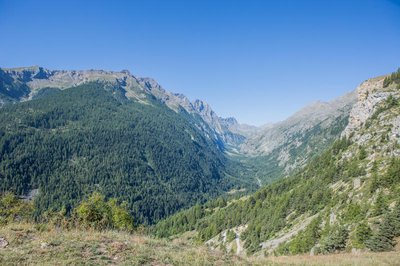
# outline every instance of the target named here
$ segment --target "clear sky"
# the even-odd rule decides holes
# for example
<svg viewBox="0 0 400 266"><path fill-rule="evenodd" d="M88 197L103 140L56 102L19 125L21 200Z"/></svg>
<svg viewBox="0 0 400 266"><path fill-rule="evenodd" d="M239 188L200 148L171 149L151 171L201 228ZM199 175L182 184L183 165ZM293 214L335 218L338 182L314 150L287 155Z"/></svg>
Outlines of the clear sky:
<svg viewBox="0 0 400 266"><path fill-rule="evenodd" d="M367 78L391 72L400 67L400 0L338 0L332 1L314 0L249 0L237 1L233 0L129 1L92 1L0 0L0 67L39 65L52 69L95 69L118 70L127 69L136 75L153 77L166 89L185 94L191 99L199 98L209 102L220 116L234 116L241 122L259 125L268 122L282 120L303 106L317 100L330 100L351 90Z"/></svg>

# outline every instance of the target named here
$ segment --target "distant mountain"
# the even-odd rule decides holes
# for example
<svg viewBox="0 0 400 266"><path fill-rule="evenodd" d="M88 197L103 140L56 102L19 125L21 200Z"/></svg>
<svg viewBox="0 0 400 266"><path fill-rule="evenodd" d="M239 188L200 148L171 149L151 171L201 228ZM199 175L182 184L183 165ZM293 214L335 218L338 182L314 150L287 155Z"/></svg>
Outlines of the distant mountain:
<svg viewBox="0 0 400 266"><path fill-rule="evenodd" d="M68 212L78 202L93 191L98 190L108 197L112 196L127 202L138 223L152 223L173 213L180 209L200 203L232 190L250 189L253 185L245 180L235 178L237 166L233 166L224 153L224 144L216 130L191 106L196 106L181 96L171 96L159 87L158 91L127 72L89 71L52 71L37 67L0 70L0 94L3 106L0 110L0 191L12 191L20 195L36 193L35 203L39 214L49 210L58 210L64 207Z"/></svg>
<svg viewBox="0 0 400 266"><path fill-rule="evenodd" d="M253 165L258 171L258 176L263 182L272 180L283 175L289 174L305 165L309 160L323 151L337 139L347 125L349 113L356 101L356 92L351 92L330 102L316 102L302 109L284 121L266 126L256 131L240 145L240 152L248 156L244 160Z"/></svg>
<svg viewBox="0 0 400 266"><path fill-rule="evenodd" d="M47 138L50 131L65 133L63 127L82 125L77 130L96 132L107 125L121 124L124 128L130 120L143 121L141 127L127 131L127 137L119 136L124 140L133 134L141 143L129 144L142 166L129 176L141 177L150 175L152 191L146 199L130 194L129 199L133 212L137 212L139 221L152 222L169 215L180 209L224 193L233 188L248 192L257 184L261 186L279 178L296 172L321 153L337 139L347 125L350 112L357 99L354 92L327 103L317 102L301 110L283 122L261 127L255 127L239 123L235 118L220 118L207 103L201 100L190 101L186 96L165 90L153 79L134 76L125 70L118 72L99 70L76 71L72 70L50 70L36 66L0 70L0 111L6 122L0 123L3 129L0 136L3 140L3 168L0 177L7 181L2 186L3 190L12 189L18 193L27 193L39 187L44 174L51 175L62 173L67 176L68 166L51 168L62 160L72 160L69 153L61 155L50 165L46 165L40 174L30 167L31 159L19 160L29 155L36 159L37 135L33 140L31 134L43 134ZM170 179L188 182L187 187L179 189L177 195L185 195L175 204L172 198L159 205L160 199L156 199L153 208L147 203L152 194L168 198L172 192L171 186ZM77 202L66 197L51 195L40 200L40 210ZM97 185L97 177L90 182L85 181L84 190L72 197L81 198ZM123 158L120 144L110 142L110 152ZM116 192L117 186L104 192L127 199L128 192ZM69 105L83 110L70 117L63 114L71 112ZM146 153L152 154L161 165L156 169ZM92 109L94 114L101 113L107 114L102 121L89 115ZM67 133L62 142L66 145L71 141L78 141L78 135L71 139ZM125 172L118 167L110 170L112 176ZM109 156L106 151L99 149L94 157ZM163 128L157 135L147 135L152 129ZM160 193L155 176L164 180L158 184L165 189ZM170 153L163 151L156 151L166 143ZM96 98L96 91L93 87L97 88L99 97L103 97L104 105ZM138 209L142 199L145 203L147 210ZM124 109L136 110L145 109L132 115ZM20 146L13 139L23 139L24 145ZM171 157L182 163L172 166ZM57 142L51 142L46 149L53 149ZM109 132L111 140L115 140L115 132ZM100 139L94 145L103 144L104 139ZM194 183L193 176L202 177ZM103 108L110 108L113 112L109 113ZM6 128L13 128L14 132L8 132ZM16 172L5 170L14 167ZM150 142L156 146L146 147ZM92 129L96 120L99 124ZM50 107L43 110L41 105ZM21 147L30 147L26 151ZM118 110L121 103L124 107ZM62 97L70 100L65 102ZM113 105L118 106L114 111Z"/></svg>
<svg viewBox="0 0 400 266"><path fill-rule="evenodd" d="M400 72L389 76L370 79L361 84L356 91L357 99L351 110L346 128L341 134L342 138L337 140L319 155L314 158L301 170L289 177L277 181L262 188L253 195L227 202L217 202L195 207L177 214L157 224L153 231L160 236L168 236L188 231L196 231L197 238L213 249L225 250L240 255L246 253L262 256L270 254L320 254L366 250L379 251L393 250L400 236ZM339 106L347 106L347 100L343 98L331 104L317 104L298 113L289 121L296 126L296 120L308 119L311 125L316 121L322 121L335 126L335 122L341 115L340 110L332 117L332 110L337 110ZM322 108L328 111L329 115L315 115L314 111Z"/></svg>
<svg viewBox="0 0 400 266"><path fill-rule="evenodd" d="M239 131L232 132L229 128L234 127L238 124L236 120L231 118L225 119L218 116L205 101L197 100L191 102L185 95L169 92L162 88L154 79L137 77L131 74L126 70L118 72L99 70L76 71L56 70L49 70L38 66L30 67L6 69L0 69L0 106L8 102L23 101L32 99L41 95L41 91L47 87L64 89L79 85L93 81L106 83L120 87L126 97L141 102L147 102L146 98L150 95L154 97L176 112L184 110L190 114L199 116L207 125L197 125L211 137L222 145L227 144L237 145L243 142L245 137L241 135Z"/></svg>

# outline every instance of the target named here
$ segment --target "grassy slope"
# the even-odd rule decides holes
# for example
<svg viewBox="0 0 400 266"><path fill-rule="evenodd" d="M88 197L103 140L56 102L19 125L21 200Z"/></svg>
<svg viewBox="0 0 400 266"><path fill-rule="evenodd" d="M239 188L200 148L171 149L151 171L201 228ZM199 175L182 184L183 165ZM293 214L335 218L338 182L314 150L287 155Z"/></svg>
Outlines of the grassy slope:
<svg viewBox="0 0 400 266"><path fill-rule="evenodd" d="M117 265L307 265L395 265L400 259L400 252L350 254L340 254L324 256L304 256L257 258L242 258L225 254L221 252L208 250L204 247L195 245L184 238L176 239L171 241L154 239L143 235L133 234L111 231L100 232L96 231L84 231L76 230L66 231L51 229L42 230L41 226L24 223L18 224L14 223L0 228L0 236L5 238L10 243L7 247L0 249L0 265L108 265L112 264Z"/></svg>
<svg viewBox="0 0 400 266"><path fill-rule="evenodd" d="M31 265L63 265L67 264L74 265L84 264L91 265L106 265L110 264L129 265L185 265L226 264L232 265L241 264L246 264L244 260L236 257L228 257L219 252L211 252L204 248L191 245L183 240L168 242L164 240L157 240L141 235L134 235L112 231L106 231L102 232L73 230L69 231L58 231L54 229L44 230L38 230L38 225L26 224L12 224L0 228L0 236L4 237L10 243L7 247L0 250L0 265L26 264Z"/></svg>

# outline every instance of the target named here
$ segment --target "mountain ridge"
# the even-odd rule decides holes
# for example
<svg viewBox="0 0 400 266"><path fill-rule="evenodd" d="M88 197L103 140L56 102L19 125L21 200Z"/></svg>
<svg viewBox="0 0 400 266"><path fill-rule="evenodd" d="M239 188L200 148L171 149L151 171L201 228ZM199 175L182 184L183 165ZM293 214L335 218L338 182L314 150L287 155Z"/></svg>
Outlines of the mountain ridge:
<svg viewBox="0 0 400 266"><path fill-rule="evenodd" d="M201 100L190 101L185 95L177 93L173 93L166 90L152 78L138 77L131 74L128 70L116 71L94 70L51 70L36 66L30 67L8 68L0 69L5 75L17 82L19 86L23 86L24 90L13 100L24 101L32 99L40 90L49 87L63 89L72 87L93 81L97 81L109 83L116 86L120 86L125 92L127 98L141 102L146 103L146 97L152 95L177 113L181 107L189 113L199 115L215 132L211 135L216 139L220 138L224 143L236 145L244 141L244 137L238 131L234 133L229 130L230 127L234 127L238 124L236 119L225 119L220 117L212 110L210 105ZM7 94L7 88L3 93Z"/></svg>
<svg viewBox="0 0 400 266"><path fill-rule="evenodd" d="M234 118L223 118L218 116L207 102L197 99L191 101L183 94L167 91L153 78L134 76L127 70L117 71L93 70L51 70L36 66L31 67L9 68L0 69L3 84L0 84L0 106L9 101L26 101L42 95L48 87L63 89L94 81L108 84L113 87L118 88L122 97L145 104L151 104L151 98L154 98L177 113L186 112L193 117L196 125L204 134L208 138L212 139L220 149L233 158L249 165L248 169L255 173L257 182L261 184L291 173L296 168L305 165L310 158L322 151L324 147L330 144L346 125L346 118L354 101L354 91L329 102L318 101L306 106L285 120L280 122L260 127L241 124ZM340 123L341 127L332 132L327 132L328 128L335 123ZM257 157L256 161L248 163L247 157L252 158ZM16 91L14 98L6 93Z"/></svg>
<svg viewBox="0 0 400 266"><path fill-rule="evenodd" d="M252 254L263 257L272 255L321 254L344 252L385 251L394 249L400 235L400 86L394 81L384 86L387 76L369 79L357 88L357 101L352 108L346 129L335 142L308 163L306 167L287 177L265 186L250 196L230 201L223 205L210 204L202 206L192 207L160 222L154 227L155 235L168 236L191 230L197 233L196 237L212 249L223 250L239 255ZM197 215L193 223L187 222L193 215ZM361 122L358 116L360 108L365 110L361 114Z"/></svg>

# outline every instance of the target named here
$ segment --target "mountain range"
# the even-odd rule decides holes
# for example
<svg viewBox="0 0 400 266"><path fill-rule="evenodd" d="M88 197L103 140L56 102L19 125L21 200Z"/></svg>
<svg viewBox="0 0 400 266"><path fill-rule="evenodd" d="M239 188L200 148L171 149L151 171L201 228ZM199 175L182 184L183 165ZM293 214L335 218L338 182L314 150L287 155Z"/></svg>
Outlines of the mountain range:
<svg viewBox="0 0 400 266"><path fill-rule="evenodd" d="M150 225L152 233L160 237L174 237L184 234L194 234L194 238L210 248L234 253L238 255L251 254L265 255L272 254L328 253L353 249L388 250L395 245L394 238L400 234L400 226L396 224L400 214L399 193L400 153L399 72L365 81L357 89L330 102L316 102L300 110L284 121L259 127L241 124L234 118L220 118L205 101L199 100L192 101L183 95L167 91L153 79L134 76L125 70L120 72L97 70L76 71L50 70L38 66L20 68L0 68L0 192L11 191L23 198L33 199L37 220L48 212L63 210L68 214L84 199L94 192L100 192L107 198L115 198L125 201L136 223ZM392 235L388 236L383 225L391 227Z"/></svg>
<svg viewBox="0 0 400 266"><path fill-rule="evenodd" d="M357 99L347 116L348 123L338 138L321 153L310 160L305 167L299 169L288 177L277 181L262 188L250 196L231 201L226 204L197 206L168 218L155 226L154 230L157 235L165 237L195 230L197 239L205 243L212 249L224 250L238 255L253 254L260 256L268 255L323 254L339 252L382 251L392 250L396 244L396 237L400 237L400 200L399 196L400 182L400 70L390 76L372 78L362 83L356 90ZM195 214L196 218L194 223L190 222Z"/></svg>
<svg viewBox="0 0 400 266"><path fill-rule="evenodd" d="M218 185L208 188L205 194L210 190L218 191L215 195L234 187L240 191L252 191L256 185L261 185L289 174L303 166L314 156L318 154L338 137L346 125L350 110L355 101L354 91L329 103L317 102L304 108L284 121L262 127L256 127L238 123L235 118L221 118L212 109L210 105L201 100L190 101L185 95L170 92L161 87L154 79L138 77L125 70L118 72L99 70L73 71L59 70L50 70L37 66L22 68L0 69L0 102L3 107L2 113L6 114L11 108L13 116L17 113L14 109L22 109L31 104L33 109L41 108L40 102L50 103L58 110L34 110L45 114L36 120L50 119L62 120L61 125L69 124L69 118L60 117L72 104L67 105L63 98L73 87L76 99L71 98L72 102L93 105L94 109L85 112L96 112L100 105L94 105L91 94L84 96L78 94L85 91L87 84L92 84L109 92L119 102L128 102L138 107L148 108L156 106L164 110L168 109L173 111L175 118L183 119L190 127L179 131L194 131L201 136L197 138L190 132L191 144L198 144L194 141L200 137L207 144L201 149L211 150L219 156L209 156L214 159L219 157L216 170L212 170L213 174L204 174L206 181L222 174L230 185L224 185L222 191ZM10 185L16 192L26 194L41 186L29 178L20 188ZM163 208L156 220L182 207L191 205L182 202L176 207ZM171 137L178 137L179 132L170 132L168 136L155 136L155 138L165 138L172 142ZM48 199L40 209L46 209L58 200ZM141 221L153 221L154 217L150 219L139 212ZM4 170L2 174L7 180L6 168L10 167L3 160ZM16 126L15 121L23 118L18 117L9 122ZM93 190L93 184L88 184L88 191ZM3 185L3 190L11 189L8 185ZM58 205L67 203L63 200L59 200ZM86 192L82 192L78 199L84 196ZM146 143L148 136L142 136ZM24 169L20 175L27 175ZM145 174L142 169L138 174ZM149 164L147 157L144 163ZM66 157L78 156L71 154ZM25 116L26 120L33 119ZM74 204L68 201L67 205ZM13 131L14 134L22 132ZM22 113L23 117L28 113ZM159 117L153 119L159 121Z"/></svg>
<svg viewBox="0 0 400 266"><path fill-rule="evenodd" d="M346 119L356 99L354 91L330 102L317 102L307 106L284 121L259 127L243 124L239 124L235 118L222 118L216 114L208 103L198 99L191 101L184 95L170 92L162 88L154 79L137 77L131 74L126 70L119 72L96 70L78 71L50 70L35 66L34 67L7 69L0 69L2 86L0 88L0 103L27 101L41 96L49 88L65 89L93 81L107 84L117 87L126 98L136 102L147 103L149 98L154 98L164 105L178 113L183 110L192 116L198 118L196 126L202 131L204 135L213 140L221 149L230 154L239 155L242 162L248 163L247 158L251 158L250 167L263 176L262 181L263 183L289 173L298 166L304 165L308 159L317 154L337 137L347 124ZM265 168L269 169L266 174Z"/></svg>

